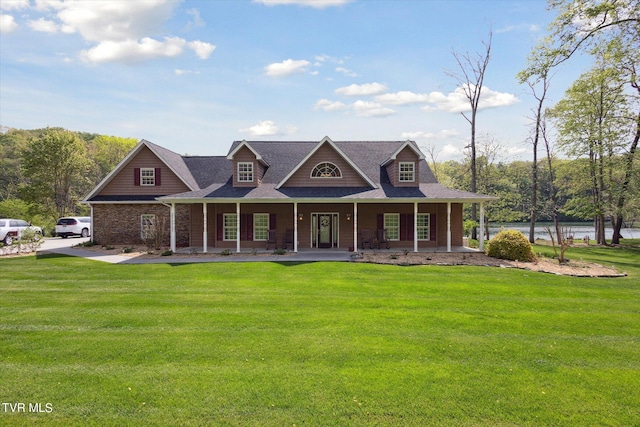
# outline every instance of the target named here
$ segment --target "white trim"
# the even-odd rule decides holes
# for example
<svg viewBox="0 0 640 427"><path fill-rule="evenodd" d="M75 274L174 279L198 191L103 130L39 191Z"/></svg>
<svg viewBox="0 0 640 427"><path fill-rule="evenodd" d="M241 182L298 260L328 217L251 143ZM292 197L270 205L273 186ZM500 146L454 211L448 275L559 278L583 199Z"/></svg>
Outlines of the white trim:
<svg viewBox="0 0 640 427"><path fill-rule="evenodd" d="M479 249L480 251L484 251L484 243L485 235L484 218L485 214L484 209L484 204L481 202L479 203L480 207L480 222L479 226L480 228L479 245Z"/></svg>
<svg viewBox="0 0 640 427"><path fill-rule="evenodd" d="M387 230L387 236L388 240L393 241L400 241L400 225L401 227L400 220L400 213L394 212L389 212L387 213L383 213L383 228ZM397 238L389 238L388 233L389 227L387 226L386 219L389 216L395 216L397 219Z"/></svg>
<svg viewBox="0 0 640 427"><path fill-rule="evenodd" d="M447 205L447 252L451 252L452 239L451 230L451 217L452 209L451 202L448 202Z"/></svg>
<svg viewBox="0 0 640 427"><path fill-rule="evenodd" d="M417 228L417 224L418 206L418 202L414 202L414 210L413 219L414 223L413 225L414 229L413 234L414 232L413 238L414 236L414 252L418 252L418 247Z"/></svg>
<svg viewBox="0 0 640 427"><path fill-rule="evenodd" d="M253 213L253 222L253 228L252 233L253 241L267 241L270 228L270 214L267 212L260 212L256 213ZM256 215L259 215L266 216L267 219L266 236L264 239L256 239Z"/></svg>
<svg viewBox="0 0 640 427"><path fill-rule="evenodd" d="M84 203L88 203L92 197L101 192L108 183L112 181L133 158L141 151L143 147L147 147L158 159L192 191L197 190L184 180L180 174L168 164L164 160L162 156L153 148L152 143L142 138L138 143L98 185L94 187L91 191L82 201ZM178 153L173 153L181 157ZM91 201L92 204L97 202Z"/></svg>
<svg viewBox="0 0 640 427"><path fill-rule="evenodd" d="M404 161L400 162L398 162L398 172L397 170L398 178L398 182L400 183L404 183L415 182L416 180L416 162ZM404 171L404 172L401 170L403 165L411 165L412 170L411 171L411 179L402 179L402 174L404 173L408 175L409 171Z"/></svg>
<svg viewBox="0 0 640 427"><path fill-rule="evenodd" d="M234 156L236 155L238 151L244 147L248 148L254 155L258 161L262 162L265 166L268 166L268 164L258 152L245 140L244 140L239 143L237 147L227 155L227 159L229 160L233 160Z"/></svg>
<svg viewBox="0 0 640 427"><path fill-rule="evenodd" d="M411 148L418 157L420 161L426 158L422 152L416 146L414 141L408 140L398 148L386 161L381 164L381 166L385 166L391 162L396 160L398 154L408 146Z"/></svg>
<svg viewBox="0 0 640 427"><path fill-rule="evenodd" d="M357 202L353 202L353 244L354 252L358 252L358 238L357 240L358 234L358 204Z"/></svg>
<svg viewBox="0 0 640 427"><path fill-rule="evenodd" d="M342 172L339 167L339 166L332 162L326 161L322 161L315 165L312 169L310 173L310 179L340 179L343 177ZM334 166L335 170L337 170L339 175L340 176L313 176L313 174L316 169L320 165L324 165L327 164Z"/></svg>
<svg viewBox="0 0 640 427"><path fill-rule="evenodd" d="M417 224L418 220L418 216L422 215L427 217L428 226L427 229L427 234L428 238L424 239L417 237L418 242L419 241L430 241L431 237L430 226L431 228L431 215L433 215L429 212L418 212L416 215L416 236L418 236L418 230L419 228ZM423 228L425 227L420 227Z"/></svg>
<svg viewBox="0 0 640 427"><path fill-rule="evenodd" d="M325 136L290 172L275 186L276 190L285 184L311 157L314 154L327 142L366 182L373 188L378 188L376 184L341 150L336 145L328 136Z"/></svg>
<svg viewBox="0 0 640 427"><path fill-rule="evenodd" d="M208 251L208 203L204 202L206 203L201 204L203 205L203 253L207 253Z"/></svg>
<svg viewBox="0 0 640 427"><path fill-rule="evenodd" d="M153 167L141 167L140 170L140 174L139 178L140 182L140 186L156 186L155 168ZM151 183L144 183L144 178L151 179L154 181ZM146 170L147 174L150 170L152 175L144 176L143 172L145 172Z"/></svg>
<svg viewBox="0 0 640 427"><path fill-rule="evenodd" d="M241 251L241 210L240 201L236 202L236 215L237 219L236 240L236 250L239 254Z"/></svg>
<svg viewBox="0 0 640 427"><path fill-rule="evenodd" d="M236 181L239 183L250 183L254 182L255 173L254 169L254 163L252 162L237 162L236 167ZM241 173L248 174L252 174L250 175L251 179L242 179L241 181L240 177ZM241 171L240 168L242 166L246 166L248 165L252 166L250 171Z"/></svg>
<svg viewBox="0 0 640 427"><path fill-rule="evenodd" d="M176 208L175 203L172 203L170 207L170 248L172 252L176 252Z"/></svg>

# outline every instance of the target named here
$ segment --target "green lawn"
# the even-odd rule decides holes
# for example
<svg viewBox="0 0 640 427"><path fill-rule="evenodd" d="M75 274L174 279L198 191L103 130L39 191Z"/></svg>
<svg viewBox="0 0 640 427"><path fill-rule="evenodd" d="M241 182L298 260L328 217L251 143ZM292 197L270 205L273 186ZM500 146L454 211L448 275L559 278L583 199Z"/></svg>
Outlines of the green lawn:
<svg viewBox="0 0 640 427"><path fill-rule="evenodd" d="M111 265L68 257L29 257L0 260L0 402L0 425L232 425L245 426L340 425L545 426L640 425L640 267L640 249L571 249L568 256L618 265L630 276L610 279L573 278L501 268L420 266L404 267L341 263L220 263L181 265ZM26 403L26 412L12 412L8 403ZM29 412L29 404L40 403L42 412Z"/></svg>

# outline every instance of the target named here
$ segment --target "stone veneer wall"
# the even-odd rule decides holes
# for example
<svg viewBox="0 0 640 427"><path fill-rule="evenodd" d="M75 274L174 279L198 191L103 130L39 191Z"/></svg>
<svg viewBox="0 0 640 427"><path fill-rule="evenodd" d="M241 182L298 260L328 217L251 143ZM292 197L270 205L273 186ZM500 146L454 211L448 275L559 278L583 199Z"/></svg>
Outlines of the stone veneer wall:
<svg viewBox="0 0 640 427"><path fill-rule="evenodd" d="M164 221L164 232L163 245L170 246L170 207L160 204L95 204L93 208L93 238L96 243L106 245L139 245L144 243L141 237L141 214L155 214L158 225ZM177 205L176 210L176 246L181 247L189 246L190 209L188 205Z"/></svg>

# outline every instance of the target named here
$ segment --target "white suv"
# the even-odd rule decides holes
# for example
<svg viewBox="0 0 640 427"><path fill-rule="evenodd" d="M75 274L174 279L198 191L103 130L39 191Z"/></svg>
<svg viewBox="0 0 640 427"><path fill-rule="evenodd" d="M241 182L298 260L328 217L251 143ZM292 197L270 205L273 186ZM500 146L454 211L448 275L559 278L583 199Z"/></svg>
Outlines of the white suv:
<svg viewBox="0 0 640 427"><path fill-rule="evenodd" d="M7 245L11 245L13 241L20 238L25 229L32 229L36 233L38 238L42 236L42 230L40 227L31 225L29 222L18 219L8 219L4 218L0 220L0 241Z"/></svg>
<svg viewBox="0 0 640 427"><path fill-rule="evenodd" d="M63 238L76 235L83 237L87 237L91 235L91 217L63 217L58 220L55 227L55 231L57 235Z"/></svg>

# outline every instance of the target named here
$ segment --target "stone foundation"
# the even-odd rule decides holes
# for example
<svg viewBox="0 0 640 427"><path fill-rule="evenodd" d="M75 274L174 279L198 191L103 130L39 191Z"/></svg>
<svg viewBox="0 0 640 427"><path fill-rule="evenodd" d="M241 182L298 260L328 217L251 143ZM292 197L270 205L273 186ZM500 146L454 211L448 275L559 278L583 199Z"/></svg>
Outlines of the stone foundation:
<svg viewBox="0 0 640 427"><path fill-rule="evenodd" d="M168 247L170 243L170 208L163 204L120 204L116 205L100 204L93 205L93 242L104 245L136 245L145 244L142 235L141 215L146 214L154 214L156 218L156 227L161 227L162 246ZM188 205L177 205L176 210L176 246L181 247L189 246L190 209Z"/></svg>

